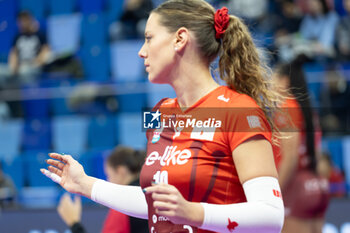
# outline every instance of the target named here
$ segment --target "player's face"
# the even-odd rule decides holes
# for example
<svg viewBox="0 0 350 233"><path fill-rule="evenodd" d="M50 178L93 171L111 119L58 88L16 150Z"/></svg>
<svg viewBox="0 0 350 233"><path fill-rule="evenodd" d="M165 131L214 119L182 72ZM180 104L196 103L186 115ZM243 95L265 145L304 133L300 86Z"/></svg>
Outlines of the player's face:
<svg viewBox="0 0 350 233"><path fill-rule="evenodd" d="M118 168L114 168L108 164L105 164L105 173L108 181L116 184L123 184L123 180L119 173Z"/></svg>
<svg viewBox="0 0 350 233"><path fill-rule="evenodd" d="M286 76L281 75L276 73L273 74L273 79L275 83L277 91L282 91L282 92L286 91L289 87L289 78Z"/></svg>
<svg viewBox="0 0 350 233"><path fill-rule="evenodd" d="M308 2L308 6L309 12L313 15L317 15L322 14L322 6L320 0L309 0Z"/></svg>
<svg viewBox="0 0 350 233"><path fill-rule="evenodd" d="M24 18L19 19L18 23L20 28L22 32L26 32L30 31L32 25L32 21L31 19L27 17L22 17Z"/></svg>
<svg viewBox="0 0 350 233"><path fill-rule="evenodd" d="M169 33L166 27L162 26L159 22L160 15L152 13L149 18L146 25L145 32L145 41L142 47L139 52L139 56L144 59L144 63L147 71L149 75L148 77L151 82L156 83L169 83L172 69L174 65L174 61L175 51L174 49L175 37L174 33Z"/></svg>

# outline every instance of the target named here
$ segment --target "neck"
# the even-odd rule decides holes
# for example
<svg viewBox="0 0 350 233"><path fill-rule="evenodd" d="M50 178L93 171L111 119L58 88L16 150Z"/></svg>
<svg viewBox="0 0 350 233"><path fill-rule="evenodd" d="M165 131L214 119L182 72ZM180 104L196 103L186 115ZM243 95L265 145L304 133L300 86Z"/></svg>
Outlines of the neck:
<svg viewBox="0 0 350 233"><path fill-rule="evenodd" d="M136 180L138 175L136 174L129 174L129 175L125 177L124 182L125 185L131 184L132 182Z"/></svg>
<svg viewBox="0 0 350 233"><path fill-rule="evenodd" d="M193 64L187 64L179 68L180 69L177 76L171 84L176 93L178 101L180 107L185 108L192 106L195 103L201 98L219 86L213 79L208 68L204 66L197 66Z"/></svg>

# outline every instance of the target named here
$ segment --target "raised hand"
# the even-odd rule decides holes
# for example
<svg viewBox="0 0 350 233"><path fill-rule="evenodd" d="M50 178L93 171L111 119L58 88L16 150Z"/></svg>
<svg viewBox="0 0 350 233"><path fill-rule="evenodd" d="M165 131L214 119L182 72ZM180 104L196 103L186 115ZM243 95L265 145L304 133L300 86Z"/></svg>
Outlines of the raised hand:
<svg viewBox="0 0 350 233"><path fill-rule="evenodd" d="M170 221L176 224L187 224L193 226L199 226L202 224L204 217L204 212L203 208L200 203L190 202L185 199L184 198L176 187L168 184L161 183L145 188L144 191L146 195L152 195L153 201L154 199L153 205L157 214L169 218Z"/></svg>
<svg viewBox="0 0 350 233"><path fill-rule="evenodd" d="M77 195L75 195L74 200L71 199L70 194L66 193L61 197L61 198L57 207L57 211L64 222L70 227L74 224L76 223L80 223L81 221L82 210L81 197Z"/></svg>
<svg viewBox="0 0 350 233"><path fill-rule="evenodd" d="M80 163L75 160L69 155L63 155L56 153L51 153L48 155L52 158L47 160L49 166L47 171L46 169L41 169L41 172L55 182L59 183L63 188L72 193L77 193L86 196L90 198L92 186L96 179L92 177L87 176L83 168Z"/></svg>

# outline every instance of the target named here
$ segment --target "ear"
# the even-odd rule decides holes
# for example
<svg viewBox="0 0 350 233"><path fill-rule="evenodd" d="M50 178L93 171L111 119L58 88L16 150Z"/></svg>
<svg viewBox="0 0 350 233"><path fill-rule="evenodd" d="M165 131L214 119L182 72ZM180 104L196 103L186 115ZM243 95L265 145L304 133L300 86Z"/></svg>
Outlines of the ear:
<svg viewBox="0 0 350 233"><path fill-rule="evenodd" d="M175 40L174 47L175 51L180 51L184 49L186 45L189 41L189 32L187 28L183 27L182 27L178 29L175 34Z"/></svg>

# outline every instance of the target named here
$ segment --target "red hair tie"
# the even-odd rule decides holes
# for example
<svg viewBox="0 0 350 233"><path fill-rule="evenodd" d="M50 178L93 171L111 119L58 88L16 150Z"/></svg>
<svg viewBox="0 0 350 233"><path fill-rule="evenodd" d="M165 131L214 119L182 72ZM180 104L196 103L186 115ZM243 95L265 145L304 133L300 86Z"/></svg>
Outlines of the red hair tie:
<svg viewBox="0 0 350 233"><path fill-rule="evenodd" d="M217 10L214 16L214 24L216 32L216 39L221 39L223 34L224 34L228 26L230 17L228 14L228 10L227 7L222 7L222 8Z"/></svg>

